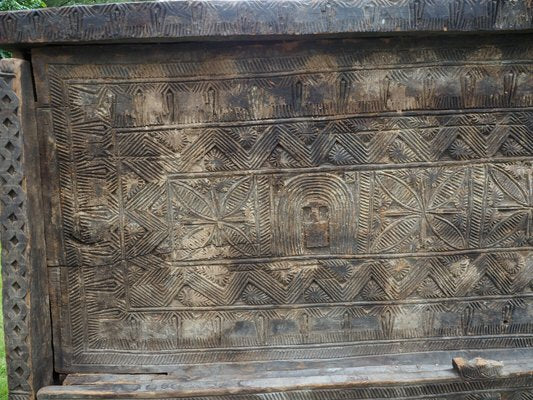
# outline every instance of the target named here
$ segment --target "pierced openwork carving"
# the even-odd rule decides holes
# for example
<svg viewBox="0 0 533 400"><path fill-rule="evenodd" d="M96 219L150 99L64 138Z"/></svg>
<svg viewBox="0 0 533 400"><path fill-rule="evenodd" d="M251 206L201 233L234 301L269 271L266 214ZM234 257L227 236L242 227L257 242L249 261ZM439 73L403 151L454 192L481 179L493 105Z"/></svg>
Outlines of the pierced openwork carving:
<svg viewBox="0 0 533 400"><path fill-rule="evenodd" d="M10 399L21 400L34 399L38 388L51 383L52 372L50 327L48 295L43 287L46 287L44 249L40 195L40 181L36 172L39 167L38 148L31 104L26 96L32 96L28 63L22 60L6 59L0 61L0 220L0 232L2 240L2 271L3 291L2 296L7 363L8 382Z"/></svg>
<svg viewBox="0 0 533 400"><path fill-rule="evenodd" d="M22 164L22 139L19 112L19 100L11 85L16 78L13 70L8 68L8 64L0 63L0 152L1 156L0 175L2 182L1 208L2 264L6 349L9 357L8 370L9 387L12 394L24 398L30 394L32 387L30 379L31 369L27 340L29 332L28 313L29 296L27 275L29 267L26 249L28 244L27 235L27 217L25 200L24 171Z"/></svg>

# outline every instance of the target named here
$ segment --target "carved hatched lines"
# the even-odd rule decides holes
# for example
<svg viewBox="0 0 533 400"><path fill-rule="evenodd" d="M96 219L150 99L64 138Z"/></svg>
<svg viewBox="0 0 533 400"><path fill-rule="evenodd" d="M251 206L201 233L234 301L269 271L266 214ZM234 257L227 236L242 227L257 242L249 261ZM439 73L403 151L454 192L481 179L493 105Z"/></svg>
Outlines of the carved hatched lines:
<svg viewBox="0 0 533 400"><path fill-rule="evenodd" d="M112 167L99 163L96 169L94 163L82 164L70 169L68 165L60 165L61 180L68 180L72 184L62 186L61 195L62 202L63 232L66 242L65 251L67 264L74 264L91 262L96 263L109 263L109 256L118 261L122 256L122 243L119 220L118 185Z"/></svg>
<svg viewBox="0 0 533 400"><path fill-rule="evenodd" d="M378 303L396 302L408 299L448 299L452 298L496 296L530 293L532 261L530 252L519 252L437 257L412 257L383 260L378 259L348 260L332 258L328 260L284 261L265 263L231 265L201 265L177 268L168 263L156 268L145 267L152 260L142 258L129 262L128 267L130 305L134 308L175 309L186 310L195 307L247 306L251 307L290 304Z"/></svg>
<svg viewBox="0 0 533 400"><path fill-rule="evenodd" d="M325 122L321 124L299 123L280 126L244 127L229 129L170 130L139 134L127 133L118 135L118 151L120 155L125 197L135 193L147 182L153 182L138 195L153 190L152 196L161 197L163 175L193 168L200 171L225 171L249 168L296 168L315 165L329 167L362 163L417 162L440 159L467 160L471 157L512 156L528 155L531 151L531 115L525 111L513 115L502 113L449 116L386 118L381 122L373 122L368 119L359 119ZM116 156L112 132L103 118L91 123L79 123L75 112L72 118L72 135L63 134L61 124L57 129L58 150L61 177L65 183L62 187L65 233L79 242L94 242L108 223L114 221L118 213L117 186L115 179L117 164L109 158ZM73 262L82 255L70 252L67 258ZM117 254L114 248L106 247L101 252ZM138 140L131 139L131 135L141 136ZM465 128L454 124L470 124ZM115 239L117 234L109 233Z"/></svg>
<svg viewBox="0 0 533 400"><path fill-rule="evenodd" d="M487 246L496 246L502 243L508 243L512 236L510 227L517 221L521 221L524 227L524 231L513 238L515 243L520 244L526 241L531 242L533 223L533 175L525 169L520 164L513 167L501 168L497 165L492 165L487 167L488 178L492 183L492 188L489 192L485 204L487 211L485 215L488 235L482 241L482 245Z"/></svg>
<svg viewBox="0 0 533 400"><path fill-rule="evenodd" d="M274 125L252 125L210 128L157 129L149 133L128 131L121 134L121 151L135 169L147 171L145 157L158 164L165 171L223 171L268 168L291 168L375 164L401 164L442 161L461 161L499 157L527 157L533 150L533 114L526 112L497 113L411 117L350 118L326 121L281 122Z"/></svg>
<svg viewBox="0 0 533 400"><path fill-rule="evenodd" d="M348 395L350 399L359 400L379 400L385 398L392 398L400 400L408 400L413 398L426 400L436 398L440 400L531 400L533 396L533 391L530 387L529 376L478 381L462 381L434 382L422 384L411 384L402 386L390 385L384 386L372 385L361 387L338 389L290 390L282 392L272 392L257 394L232 394L231 398L238 400L251 400L259 398L266 400L298 400L304 398L315 400L326 398L333 400L339 400ZM159 392L166 390L177 390L181 388L180 383L169 381L158 382L154 381L150 388ZM178 399L189 400L227 400L229 396L209 396L181 397ZM139 387L138 391L140 399L143 392ZM166 396L170 400L179 400Z"/></svg>
<svg viewBox="0 0 533 400"><path fill-rule="evenodd" d="M260 231L268 231L272 248L254 255L259 256L288 256L312 254L357 254L433 252L498 247L531 247L531 181L532 169L529 161L525 163L484 165L447 168L442 167L385 170L377 172L306 173L295 175L266 174L258 184L256 202L250 202L250 192L243 191L239 203L241 218L252 217ZM182 181L181 199L191 199L186 207L193 217L203 214L204 203L198 200L219 191L223 186L230 187L245 179L241 176L216 178L212 175L194 179L174 178ZM182 240L195 242L190 246L201 248L209 242L204 238L200 247L196 241L201 238L182 230L178 200L173 226L181 230ZM259 210L272 210L272 218L266 221L259 219ZM309 242L310 233L324 238L322 243ZM322 217L313 214L307 225L306 213L325 213ZM200 192L189 185L209 187ZM205 218L196 218L196 224L205 223ZM198 259L208 260L216 257L204 255ZM368 190L369 201L362 201ZM241 251L239 256L254 257ZM358 233L357 224L364 220ZM190 260L191 252L185 257ZM359 253L358 249L368 249ZM359 187L363 192L357 193Z"/></svg>
<svg viewBox="0 0 533 400"><path fill-rule="evenodd" d="M221 361L230 359L227 348L240 347L240 360L271 360L279 357L300 358L325 358L414 351L422 344L412 339L423 338L426 345L436 349L499 348L507 346L527 346L531 329L527 314L531 296L531 252L439 257L360 261L331 260L302 263L285 263L238 266L161 267L161 260L139 258L129 263L127 271L112 266L77 268L60 268L68 284L61 289L69 296L70 308L63 308L63 313L72 314L74 351L73 364L121 365L142 360L158 365ZM338 294L344 285L352 288L361 276L365 284L356 301L329 303L325 296ZM271 296L278 296L281 290L286 290L288 298L296 299L295 289L305 307L282 307ZM412 296L404 300L379 300L384 294L376 282L390 292L393 287L400 288ZM244 287L242 294L231 307L213 305L213 299L228 299ZM458 297L441 297L440 287L450 287ZM360 345L335 350L329 347L334 343L351 343ZM323 350L299 348L304 344L323 344ZM127 353L101 353L101 349L127 350ZM291 346L281 353L270 346ZM298 282L310 285L306 292ZM221 297L222 288L226 289L226 295ZM301 274L313 274L305 278Z"/></svg>
<svg viewBox="0 0 533 400"><path fill-rule="evenodd" d="M267 257L300 257L314 254L356 256L374 254L405 254L491 248L519 248L532 246L532 162L497 163L439 167L388 168L377 171L342 171L288 173L281 174L269 171L251 173L216 173L189 175L170 175L147 180L147 172L129 168L128 162L117 161L122 175L118 186L114 173L106 172L101 178L95 170L77 169L77 185L81 200L66 199L79 208L76 215L67 207L63 211L74 222L70 230L76 234L65 238L70 265L101 265L153 254L167 261L187 265L196 261L252 259Z"/></svg>
<svg viewBox="0 0 533 400"><path fill-rule="evenodd" d="M531 114L527 112L403 117L353 118L326 121L227 127L169 129L146 132L118 131L110 128L111 111L101 104L113 104L113 96L103 89L93 92L78 92L78 98L100 98L96 105L89 101L78 101L88 107L73 107L69 115L72 133L56 130L61 173L65 229L67 240L67 264L74 265L91 262L107 264L153 252L173 254L174 223L171 217L172 204L163 199L170 199L167 176L180 172L220 172L251 169L285 169L317 166L323 168L354 168L360 164L400 163L411 164L441 160L468 162L477 158L499 157L527 157L531 152ZM473 248L485 245L479 244L486 219L484 207L472 207L472 229L464 224L465 211L455 214L456 221L464 232L459 237L460 243L447 243L446 248L468 248L463 243L474 241ZM441 226L440 235L453 236L454 225L441 215L435 217L432 226ZM388 221L361 221L362 228L369 232L376 226ZM363 197L360 204L368 204L368 210L360 210L371 218L374 202ZM260 230L264 244L270 240L268 229ZM516 215L506 224L527 224ZM481 197L487 188L474 186L472 191ZM399 230L389 229L389 234L398 234L406 225L398 221ZM522 241L525 246L530 237L527 230ZM267 215L268 207L264 206L257 211ZM364 181L361 188L371 194ZM368 249L368 245L358 243L359 248ZM410 219L411 229L415 229L414 219Z"/></svg>
<svg viewBox="0 0 533 400"><path fill-rule="evenodd" d="M75 306L80 278L83 283L88 326L95 337L111 336L123 337L127 331L120 331L120 325L141 324L151 331L157 332L164 328L169 335L161 335L160 340L175 337L176 321L172 317L177 316L188 323L208 324L219 318L229 326L243 318L259 325L261 314L266 320L285 319L291 324L302 319L304 313L324 324L313 326L324 335L342 329L380 333L387 321L387 313L392 313L396 329L414 329L419 337L424 334L425 325L409 324L409 313L415 310L427 310L435 313L438 317L432 335L451 334L460 336L468 332L483 334L485 329L494 329L494 333L509 334L528 331L523 319L531 293L531 256L528 252L487 255L456 256L386 261L345 262L341 260L315 261L315 265L299 263L263 264L238 268L211 266L183 269L161 269L139 262L128 268L129 298L126 293L121 273L113 266L68 269L70 295ZM279 307L290 303L307 304L306 308L296 307ZM392 296L409 296L409 301L391 300ZM339 277L339 272L350 271L350 276ZM105 328L105 324L116 327L112 330ZM82 320L76 320L75 325L82 326ZM357 322L346 318L363 318ZM132 340L143 339L133 334ZM364 322L366 317L375 317L370 321ZM232 307L227 306L229 301L233 301ZM358 340L366 340L363 334Z"/></svg>
<svg viewBox="0 0 533 400"><path fill-rule="evenodd" d="M403 164L442 161L464 161L489 158L523 157L533 153L533 114L529 112L513 112L401 117L347 118L325 121L280 122L275 125L257 124L211 128L186 128L154 129L149 132L123 131L117 134L119 150L127 165L146 180L157 180L161 170L168 173L195 171L223 171L268 168L296 168L326 166L378 164ZM74 154L77 160L96 163L114 155L112 136L104 124L81 124L87 128L73 133L82 136L77 140L81 149ZM69 145L60 142L59 150L62 160L70 161Z"/></svg>
<svg viewBox="0 0 533 400"><path fill-rule="evenodd" d="M172 221L173 239L175 246L174 259L186 260L242 257L246 256L250 257L259 256L269 252L269 248L261 248L260 238L261 232L268 228L260 218L259 207L268 213L268 193L264 190L260 193L257 188L258 183L255 177L243 176L236 179L220 179L213 182L205 179L189 180L172 180L170 184L172 192L173 217ZM265 178L257 178L262 181L263 186L267 183Z"/></svg>
<svg viewBox="0 0 533 400"><path fill-rule="evenodd" d="M215 79L187 79L183 64L163 79L151 77L154 65L109 65L110 74L144 73L149 78L124 80L91 73L98 67L72 66L75 76L62 77L58 67L51 67L50 88L60 169L67 255L66 267L56 267L69 279L63 279L61 316L72 325L63 347L73 351L66 365L157 365L235 360L235 346L239 361L253 360L342 357L356 355L419 351L422 345L435 350L480 348L527 347L532 341L528 310L531 300L532 112L517 108L530 105L530 66L522 61L466 63L458 50L459 66L421 66L422 74L396 61L391 68L378 67L375 80L367 70L329 68L318 72L306 64L289 74L272 72L286 61L272 62L273 68L254 75L244 68L229 75L231 59ZM250 61L250 69L265 69L268 60ZM402 103L413 111L393 115ZM388 57L375 53L373 65ZM287 65L310 61L295 57ZM356 116L368 112L383 113L372 117Z"/></svg>
<svg viewBox="0 0 533 400"><path fill-rule="evenodd" d="M230 395L236 400L252 400L258 397L265 400L296 400L304 398L315 400L326 398L333 400L338 400L346 396L355 400L379 400L385 398L392 398L400 400L406 400L417 398L426 400L436 398L440 400L532 400L533 392L529 386L528 378L513 378L502 380L493 380L488 386L488 380L469 382L434 382L427 384L410 384L406 386L380 386L374 385L367 387L343 389L295 390L280 392L272 392L257 394L240 394ZM154 382L150 384L154 391L177 390L181 388L180 384L170 381ZM189 400L228 400L227 396L216 395L208 397L181 397L178 399ZM168 400L179 400L166 395ZM142 389L138 389L139 397L143 393Z"/></svg>
<svg viewBox="0 0 533 400"><path fill-rule="evenodd" d="M257 181L261 181L264 188L267 184L264 177L241 177L235 180L221 178L216 180L197 179L181 180L170 179L163 185L152 183L143 184L138 178L128 174L124 183L123 199L125 204L124 217L125 258L128 259L153 253L166 254L174 260L213 259L217 257L232 258L246 256L251 257L269 254L269 238L267 221L268 203L265 198L269 192L257 192ZM261 208L257 209L260 201Z"/></svg>
<svg viewBox="0 0 533 400"><path fill-rule="evenodd" d="M23 148L19 110L19 99L11 87L16 75L9 71L9 65L0 64L0 130L0 175L2 192L0 197L1 205L2 268L3 290L3 311L5 327L6 350L8 357L8 379L10 394L21 399L28 399L32 391L32 374L28 340L29 326L27 319L29 312L29 298L28 277L30 266L28 262L28 226L26 204L26 190L24 181Z"/></svg>
<svg viewBox="0 0 533 400"><path fill-rule="evenodd" d="M368 113L425 110L441 110L520 107L531 107L533 103L531 92L531 63L510 60L509 65L469 65L464 61L458 65L438 66L406 66L395 64L387 68L378 67L367 70L326 70L321 72L298 70L285 73L275 73L252 78L243 74L237 77L207 77L201 80L189 81L179 76L164 78L163 82L151 80L134 83L115 80L112 85L101 82L90 84L77 81L68 84L73 95L71 101L73 108L93 110L97 109L110 114L113 127L129 127L190 124L292 118L296 117L364 114Z"/></svg>
<svg viewBox="0 0 533 400"><path fill-rule="evenodd" d="M175 123L180 115L199 116L203 122L220 116L219 104L229 104L222 96L247 99L232 90L234 78L228 80L184 82L117 84L66 83L52 67L51 90L62 187L62 204L67 242L67 265L80 264L92 259L100 263L112 263L121 258L135 257L157 247L169 247L172 229L167 226L168 234L154 228L166 222L170 226L169 211L161 201L167 190L164 176L178 172L224 171L249 169L354 166L362 164L414 163L440 161L465 161L493 157L528 157L531 153L531 116L528 112L400 117L350 118L300 122L280 121L275 125L247 123L229 127L226 122L217 122L217 126L197 128L181 126L171 129L156 129L143 133L111 129L113 124L132 124ZM456 91L464 99L452 108L472 106L469 97L480 99L477 89L490 86L490 108L498 101L506 107L515 105L514 98L526 99L529 85L527 65L508 65L504 72L491 65L451 67L440 70L428 67L429 75L407 77L393 70L369 90L384 86L376 92L383 105L389 106L389 93L400 93L396 84L404 82L412 93L417 92L421 107L432 107L426 102L437 93L431 85L442 74L454 79L444 94ZM350 85L368 82L366 78L357 83L351 72L306 74L310 86L297 75L281 76L284 100L290 117L298 115L298 110L320 92L341 100L342 106L329 110L336 114L344 112L352 94L361 92ZM246 119L259 118L254 107L262 105L255 100L242 106L248 114L241 116ZM125 198L144 187L137 200L124 214L121 210ZM138 246L130 246L148 230L153 238ZM68 116L60 99L65 90L69 91ZM258 78L239 87L259 87L265 79ZM196 98L187 100L177 90L185 87ZM317 91L311 87L315 84L322 89L329 85L330 89ZM180 102L193 108L186 113ZM119 175L122 183L113 182L114 175ZM139 206L152 208L143 214ZM147 204L151 199L159 199L159 203ZM240 107L232 106L232 113ZM226 115L221 120L234 118ZM347 56L345 62L354 60ZM146 230L143 225L152 225Z"/></svg>
<svg viewBox="0 0 533 400"><path fill-rule="evenodd" d="M207 129L189 130L185 129L158 131L153 139L142 137L151 142L162 141L177 141L175 151L182 151L178 168L185 171L194 166L206 171L229 170L240 168L299 168L312 166L376 164L397 164L422 162L471 160L480 158L526 156L531 154L532 131L531 113L519 113L515 115L470 114L462 116L413 117L374 119L347 119L317 123L310 122L279 124L275 126L248 126L211 130ZM131 156L143 156L143 151L139 150Z"/></svg>
<svg viewBox="0 0 533 400"><path fill-rule="evenodd" d="M404 171L397 173L380 172L375 174L375 199L373 208L374 214L372 230L369 234L373 236L371 250L387 252L394 251L407 252L424 251L430 249L462 249L467 247L467 228L469 211L469 183L472 179L466 168L443 171L436 168L418 172Z"/></svg>
<svg viewBox="0 0 533 400"><path fill-rule="evenodd" d="M122 199L124 209L121 212L121 229L123 233L123 241L124 251L122 255L123 259L129 259L154 252L167 253L171 251L169 240L173 228L168 207L170 196L167 192L168 185L153 183L148 183L139 189L129 185L133 185L137 182L132 180L129 174L121 183Z"/></svg>
<svg viewBox="0 0 533 400"><path fill-rule="evenodd" d="M262 305L256 302L266 299L264 294L251 296L249 289L242 292L247 300L254 299L253 304L244 304L240 301L232 307L216 307L208 300L217 294L212 288L203 288L205 296L195 295L190 286L186 287L188 293L177 297L172 306L145 307L124 310L124 301L126 297L122 281L115 281L119 273L111 266L81 269L77 268L64 268L62 272L73 277L68 281L75 286L66 288L73 295L81 279L84 284L86 332L88 347L79 350L75 356L81 359L99 349L134 350L149 354L163 364L165 355L170 357L168 351L188 349L213 349L221 352L200 358L198 354L181 353L180 362L207 362L199 360L228 359L223 353L224 348L235 347L250 351L242 354L247 359L270 359L268 355L262 353L256 348L275 345L291 345L291 357L304 357L305 351L296 349L299 345L367 342L368 346L346 349L349 354L357 355L409 351L409 340L416 338L437 338L432 345L441 350L451 347L442 338L454 337L456 348L485 348L510 345L514 335L522 336L520 340L530 341L531 323L528 322L527 311L531 301L530 291L503 296L481 295L476 291L474 297L440 299L430 296L435 287L426 288L409 301L370 301L329 303L309 303L304 307L284 307L271 303ZM453 269L472 268L485 276L491 268L502 278L501 266L489 265L497 260L479 254L478 259L471 259L472 267L468 266L469 261L451 258L438 260L442 267L448 262L459 264ZM508 253L498 260L511 269L517 267L515 254ZM174 280L162 282L174 275L161 275L157 278L153 275L144 279L153 283L159 279L160 285L176 284ZM214 267L209 270L212 281L217 280L219 285L230 284ZM509 275L523 276L517 280L529 280L531 265ZM154 287L148 286L143 289L154 298L164 295ZM459 292L472 283L465 281L473 277L471 269L465 274L470 277L457 285ZM322 356L344 357L348 353L332 351ZM397 340L392 347L378 341ZM176 308L176 304L185 299L189 305ZM84 341L82 335L72 338L81 345ZM271 284L265 291L278 292ZM482 291L486 282L480 282L478 288ZM191 305L190 300L202 305ZM428 297L420 298L421 293Z"/></svg>
<svg viewBox="0 0 533 400"><path fill-rule="evenodd" d="M80 6L57 10L39 10L8 12L0 14L0 30L1 44L64 41L80 42L139 38L180 38L291 35L361 32L471 31L484 30L526 30L531 28L532 6L526 1L506 2L483 0L461 2L446 0L437 3L429 0L375 1L366 0L350 1L340 0L325 2L319 0L293 1L213 1L193 5L179 0L162 4L129 4ZM248 16L244 21L242 15Z"/></svg>
<svg viewBox="0 0 533 400"><path fill-rule="evenodd" d="M155 64L145 64L140 68L132 68L135 64L124 63L125 59L117 63L99 64L50 64L50 74L55 79L60 77L74 84L84 86L86 78L90 77L92 82L105 83L105 80L112 80L117 83L128 83L128 78L133 78L142 83L147 84L146 76L152 77L152 87L164 87L165 83L182 82L212 81L221 78L240 78L252 75L256 77L268 77L273 74L294 75L299 73L336 72L340 74L340 89L349 89L349 81L342 76L342 72L351 72L397 68L429 67L430 75L419 73L420 78L431 78L431 71L439 71L447 66L459 67L494 66L494 59L504 60L511 71L520 72L520 67L525 60L530 60L532 48L527 42L513 43L496 39L488 41L476 36L475 42L461 37L460 41L444 40L436 47L430 42L421 42L420 46L413 47L411 40L397 38L393 45L385 40L349 41L319 41L314 44L321 52L320 59L306 52L305 46L293 42L289 50L282 45L271 43L267 46L234 46L229 50L225 50L218 45L204 44L206 50L199 50L194 46L184 48L191 53L190 61L178 56L170 62L165 61ZM230 57L213 58L206 55L210 49Z"/></svg>
<svg viewBox="0 0 533 400"><path fill-rule="evenodd" d="M156 357L147 357L134 351L125 351L112 353L102 352L91 352L82 354L76 359L80 362L74 365L76 369L82 369L86 365L93 365L97 362L101 362L104 366L112 368L116 371L117 367L111 367L111 365L137 364L147 360L157 360L159 368L163 370L171 370L173 364L185 364L189 363L196 364L213 362L209 359L220 361L228 358L234 361L257 361L257 357L262 361L274 361L290 357L294 360L313 359L321 358L325 359L371 355L375 355L379 352L389 354L395 348L397 352L419 352L420 346L426 346L425 348L456 351L461 349L474 348L473 343L481 344L480 339L464 337L445 340L423 338L415 340L397 341L388 344L382 343L375 343L371 341L348 346L313 346L316 350L312 352L303 346L299 347L291 347L290 352L286 349L273 347L255 349L249 352L239 352L239 359L232 356L238 349L226 349L222 350L206 349L187 351L166 352ZM486 338L483 342L486 346L480 345L484 348L513 347L520 347L531 341L512 338Z"/></svg>
<svg viewBox="0 0 533 400"><path fill-rule="evenodd" d="M169 260L186 260L190 261L223 258L250 258L270 255L271 239L269 178L264 176L239 176L235 179L222 177L214 178L181 179L170 177L163 185L142 181L139 177L128 174L124 191L126 259L154 253Z"/></svg>
<svg viewBox="0 0 533 400"><path fill-rule="evenodd" d="M531 198L532 188L530 163L498 164L444 171L440 169L428 169L419 173L409 169L396 174L384 173L377 173L377 186L374 190L375 198L374 203L370 205L372 213L368 234L374 238L370 248L375 250L408 252L415 251L472 248L479 246L480 248L531 245Z"/></svg>

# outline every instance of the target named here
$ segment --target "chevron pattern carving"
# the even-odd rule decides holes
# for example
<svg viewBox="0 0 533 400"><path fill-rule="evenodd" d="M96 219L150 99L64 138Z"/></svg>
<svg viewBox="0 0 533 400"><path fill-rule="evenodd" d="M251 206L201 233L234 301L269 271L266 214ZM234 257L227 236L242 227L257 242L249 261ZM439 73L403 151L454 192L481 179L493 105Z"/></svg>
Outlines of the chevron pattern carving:
<svg viewBox="0 0 533 400"><path fill-rule="evenodd" d="M526 0L517 0L510 2L498 0L442 0L438 2L431 0L304 0L297 1L279 0L266 3L262 0L210 0L210 3L179 1L158 2L139 4L124 3L66 7L54 9L5 12L0 15L0 44L25 43L79 43L128 40L153 40L242 37L264 37L297 35L353 33L358 32L371 33L447 31L458 32L529 30L532 26L533 6Z"/></svg>
<svg viewBox="0 0 533 400"><path fill-rule="evenodd" d="M185 47L150 50L146 64L129 58L119 49L120 57L104 54L106 65L62 54L51 64L45 51L37 55L37 63L47 68L45 97L49 95L54 127L52 136L57 157L62 226L52 231L63 243L51 268L59 316L55 323L66 330L58 342L63 370L138 365L166 366L178 363L230 362L238 347L239 361L337 357L419 351L422 344L434 350L521 347L533 345L530 315L533 284L533 144L532 47L528 44L509 44L445 41L441 46L378 42L317 42L312 51L300 45L260 45L199 51Z"/></svg>

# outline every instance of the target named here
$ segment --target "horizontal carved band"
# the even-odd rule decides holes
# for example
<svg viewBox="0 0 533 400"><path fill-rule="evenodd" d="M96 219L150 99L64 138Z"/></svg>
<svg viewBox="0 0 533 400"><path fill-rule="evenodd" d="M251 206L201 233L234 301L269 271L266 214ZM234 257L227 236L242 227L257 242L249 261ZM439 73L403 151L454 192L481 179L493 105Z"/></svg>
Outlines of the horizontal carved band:
<svg viewBox="0 0 533 400"><path fill-rule="evenodd" d="M57 366L62 371L166 371L178 364L336 358L437 350L529 347L533 342L530 314L532 295L533 169L531 71L531 44L515 44L504 38L469 40L448 39L414 45L407 40L331 40L283 44L256 43L231 46L168 45L139 47L146 51L144 63L127 45L75 52L68 49L36 50L34 64L42 79L37 80L51 156L50 203L56 223L49 225L50 274L55 313Z"/></svg>
<svg viewBox="0 0 533 400"><path fill-rule="evenodd" d="M130 41L134 39L173 40L197 38L210 39L253 36L258 37L273 37L359 33L437 32L526 30L532 28L532 4L526 0L505 1L501 0L474 0L470 1L454 0L384 0L379 2L368 0L347 1L343 0L245 0L233 0L182 1L87 6L0 13L0 44L54 43L67 42Z"/></svg>

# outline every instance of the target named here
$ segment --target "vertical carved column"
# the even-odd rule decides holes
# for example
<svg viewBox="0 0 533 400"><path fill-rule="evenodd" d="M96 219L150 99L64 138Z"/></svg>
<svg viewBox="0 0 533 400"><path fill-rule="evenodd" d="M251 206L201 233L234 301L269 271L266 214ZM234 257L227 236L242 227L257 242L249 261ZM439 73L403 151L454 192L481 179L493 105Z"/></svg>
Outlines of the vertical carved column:
<svg viewBox="0 0 533 400"><path fill-rule="evenodd" d="M23 60L7 59L0 61L0 198L1 205L0 221L2 252L3 306L9 393L9 399L34 399L38 388L51 383L53 370L51 346L50 315L48 297L42 208L40 191L39 150L33 105L34 99L29 63Z"/></svg>

